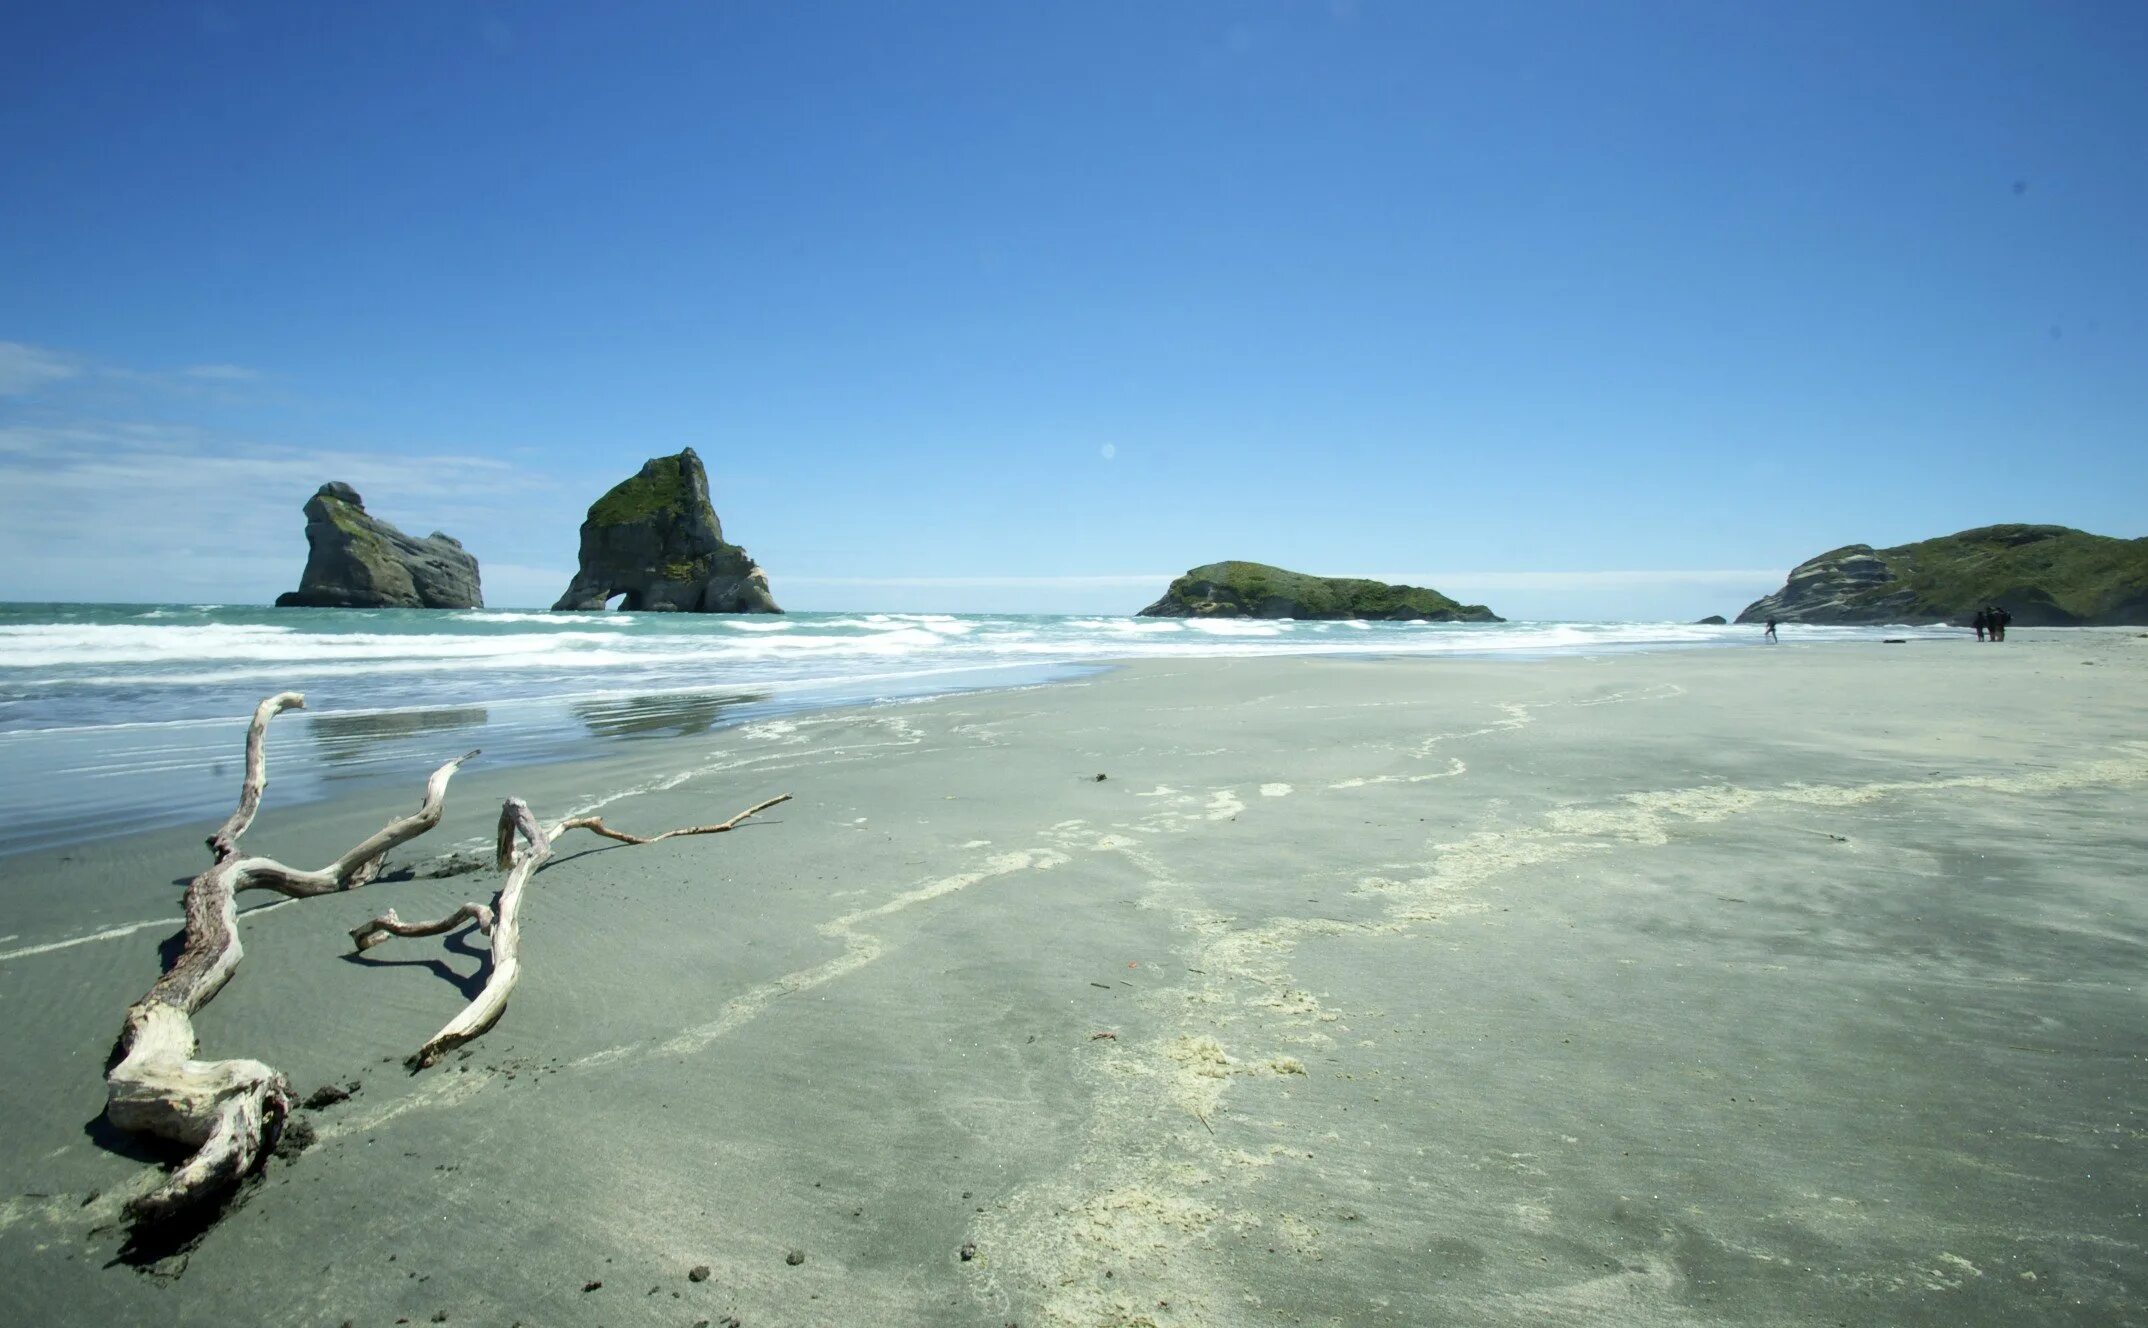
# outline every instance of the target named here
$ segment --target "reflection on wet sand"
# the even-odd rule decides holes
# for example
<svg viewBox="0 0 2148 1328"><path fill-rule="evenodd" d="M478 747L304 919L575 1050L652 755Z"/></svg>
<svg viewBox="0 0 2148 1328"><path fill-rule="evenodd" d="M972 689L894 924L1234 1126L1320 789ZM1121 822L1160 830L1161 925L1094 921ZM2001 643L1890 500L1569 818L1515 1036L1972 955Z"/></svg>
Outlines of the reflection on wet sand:
<svg viewBox="0 0 2148 1328"><path fill-rule="evenodd" d="M599 737L690 736L709 732L734 708L767 699L765 694L672 693L579 702L573 706L574 714Z"/></svg>
<svg viewBox="0 0 2148 1328"><path fill-rule="evenodd" d="M309 731L318 750L329 762L340 765L371 763L380 757L382 750L398 740L431 733L479 727L488 722L488 710L482 706L438 709L315 715L310 717Z"/></svg>

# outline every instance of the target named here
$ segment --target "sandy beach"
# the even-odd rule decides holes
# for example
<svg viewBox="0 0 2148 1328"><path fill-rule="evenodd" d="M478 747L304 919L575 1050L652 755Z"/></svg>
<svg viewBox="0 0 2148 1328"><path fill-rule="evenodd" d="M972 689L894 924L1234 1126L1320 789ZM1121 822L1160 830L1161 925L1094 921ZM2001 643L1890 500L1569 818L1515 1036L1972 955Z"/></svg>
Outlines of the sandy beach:
<svg viewBox="0 0 2148 1328"><path fill-rule="evenodd" d="M245 963L198 1020L207 1056L259 1056L308 1090L357 1081L350 1100L308 1113L320 1142L264 1180L198 1247L142 1268L117 1262L119 1205L146 1166L101 1124L104 1064L124 1008L153 980L206 824L0 858L0 1321L17 1324L807 1326L2119 1324L2148 1321L2148 890L2148 642L2131 630L2017 631L2007 644L1806 645L1537 660L1148 660L1068 683L763 721L570 765L468 770L451 789L447 821L406 859L482 841L508 793L555 817L589 805L630 830L716 820L778 792L795 799L728 835L632 847L570 837L530 889L523 980L504 1019L464 1057L412 1076L398 1062L460 1007L484 968L484 940L401 940L354 958L346 931L387 906L422 917L489 894L491 875L395 882L276 907L244 920ZM327 860L415 801L424 769L398 789L264 813L248 847L301 863Z"/></svg>

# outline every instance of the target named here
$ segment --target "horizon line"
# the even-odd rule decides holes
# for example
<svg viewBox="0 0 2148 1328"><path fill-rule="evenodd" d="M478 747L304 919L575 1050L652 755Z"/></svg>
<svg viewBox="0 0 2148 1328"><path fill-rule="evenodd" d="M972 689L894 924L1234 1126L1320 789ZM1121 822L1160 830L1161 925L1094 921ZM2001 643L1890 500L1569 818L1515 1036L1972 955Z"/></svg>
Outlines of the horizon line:
<svg viewBox="0 0 2148 1328"><path fill-rule="evenodd" d="M1780 580L1788 574L1782 569L1634 569L1589 571L1424 572L1337 574L1387 583L1427 586L1444 581L1501 589L1538 589L1616 585L1673 585L1756 580ZM900 577L801 575L772 574L771 584L811 586L865 586L891 588L1113 588L1168 583L1184 572L1050 575L971 575Z"/></svg>

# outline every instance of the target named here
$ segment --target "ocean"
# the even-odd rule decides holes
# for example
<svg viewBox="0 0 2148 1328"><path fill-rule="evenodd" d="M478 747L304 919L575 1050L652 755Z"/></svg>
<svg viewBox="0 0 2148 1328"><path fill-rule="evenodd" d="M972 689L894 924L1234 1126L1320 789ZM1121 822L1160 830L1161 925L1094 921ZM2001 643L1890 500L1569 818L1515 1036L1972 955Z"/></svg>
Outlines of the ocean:
<svg viewBox="0 0 2148 1328"><path fill-rule="evenodd" d="M776 617L518 611L302 610L249 605L0 605L0 806L0 854L138 828L222 816L236 797L245 720L259 699L287 689L306 693L308 709L281 717L269 730L273 801L282 805L328 797L367 779L417 780L440 761L482 747L487 765L567 760L605 745L652 744L811 707L884 703L968 689L1051 683L1121 659L1210 656L1330 655L1541 657L1649 649L1758 646L1758 629L1665 623L1527 622L1460 624L1151 619L1086 615L799 613ZM1796 641L1954 635L1946 629L1798 627Z"/></svg>

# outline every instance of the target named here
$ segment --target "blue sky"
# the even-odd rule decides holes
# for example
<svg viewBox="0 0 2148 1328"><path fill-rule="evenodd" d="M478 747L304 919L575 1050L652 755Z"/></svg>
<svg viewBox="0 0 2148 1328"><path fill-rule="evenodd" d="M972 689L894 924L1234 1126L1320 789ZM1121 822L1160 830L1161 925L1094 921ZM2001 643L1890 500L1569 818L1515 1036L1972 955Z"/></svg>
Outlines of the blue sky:
<svg viewBox="0 0 2148 1328"><path fill-rule="evenodd" d="M298 580L302 501L322 479L345 478L406 529L447 528L480 555L492 604L549 603L571 573L580 511L645 457L692 445L709 461L719 512L791 608L1136 609L1187 565L1244 556L1317 572L1419 577L1518 617L1730 614L1803 557L1852 540L1886 544L2001 520L2055 521L2137 537L2148 487L2148 10L2139 4L968 3L524 5L447 3L9 6L0 38L0 598L267 599Z"/></svg>

